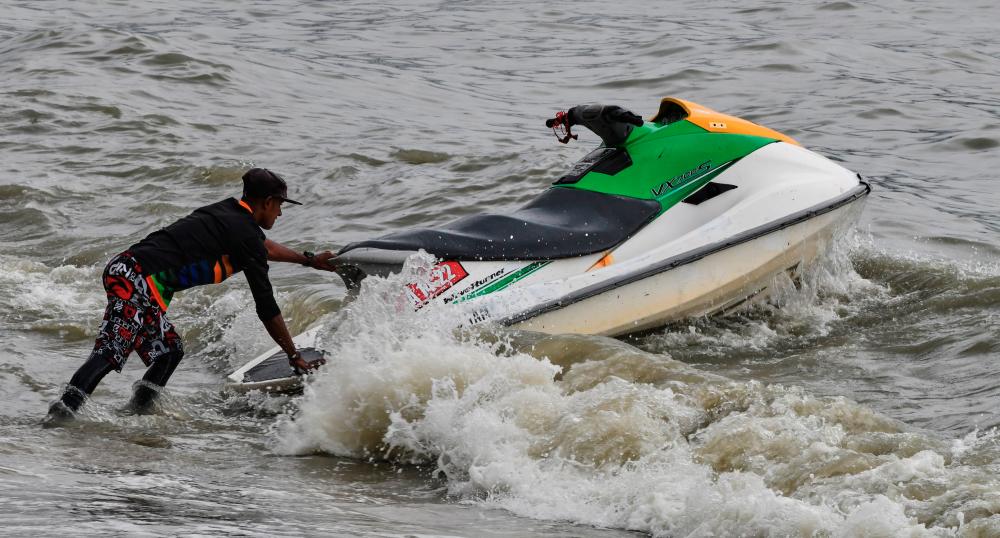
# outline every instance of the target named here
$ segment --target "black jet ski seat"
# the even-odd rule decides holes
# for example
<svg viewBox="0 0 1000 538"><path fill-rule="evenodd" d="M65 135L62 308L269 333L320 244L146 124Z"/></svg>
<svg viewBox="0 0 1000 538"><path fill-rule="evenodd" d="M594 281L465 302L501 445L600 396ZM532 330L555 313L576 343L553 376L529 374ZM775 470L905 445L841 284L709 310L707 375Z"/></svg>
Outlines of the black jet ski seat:
<svg viewBox="0 0 1000 538"><path fill-rule="evenodd" d="M660 202L555 186L522 208L506 214L483 214L464 217L437 228L421 228L393 233L379 238L353 243L343 248L340 253L359 248L371 248L400 251L416 251L421 249L441 259L486 261L555 259L581 256L609 250L631 236L661 211Z"/></svg>

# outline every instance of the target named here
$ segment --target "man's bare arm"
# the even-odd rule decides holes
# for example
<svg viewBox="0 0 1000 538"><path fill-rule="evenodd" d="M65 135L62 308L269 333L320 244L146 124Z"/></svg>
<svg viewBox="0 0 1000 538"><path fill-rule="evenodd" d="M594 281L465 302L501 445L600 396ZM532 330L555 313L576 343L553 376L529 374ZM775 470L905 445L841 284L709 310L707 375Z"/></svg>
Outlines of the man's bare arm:
<svg viewBox="0 0 1000 538"><path fill-rule="evenodd" d="M295 263L308 266L317 269L329 271L333 271L335 267L335 263L330 260L336 257L334 253L327 251L315 254L311 259L306 257L303 253L298 252L267 238L264 242L267 253L268 260L278 262Z"/></svg>

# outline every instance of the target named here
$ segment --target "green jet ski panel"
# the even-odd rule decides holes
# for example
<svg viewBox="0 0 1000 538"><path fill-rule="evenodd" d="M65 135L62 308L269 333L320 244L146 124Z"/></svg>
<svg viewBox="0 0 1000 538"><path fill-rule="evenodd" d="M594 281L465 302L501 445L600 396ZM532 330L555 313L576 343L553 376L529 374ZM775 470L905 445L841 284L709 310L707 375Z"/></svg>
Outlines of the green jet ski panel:
<svg viewBox="0 0 1000 538"><path fill-rule="evenodd" d="M707 183L739 159L777 139L744 134L713 133L686 120L665 124L647 122L633 130L621 147L628 153L631 163L612 175L592 170L575 182L557 184L555 188L572 188L628 197L659 201L664 212Z"/></svg>

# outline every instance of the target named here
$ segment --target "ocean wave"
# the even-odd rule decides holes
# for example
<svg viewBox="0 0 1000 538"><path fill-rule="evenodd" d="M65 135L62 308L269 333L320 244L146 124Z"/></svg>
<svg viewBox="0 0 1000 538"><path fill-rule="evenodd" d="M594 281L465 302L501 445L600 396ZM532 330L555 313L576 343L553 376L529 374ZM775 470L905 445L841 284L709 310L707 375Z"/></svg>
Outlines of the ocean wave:
<svg viewBox="0 0 1000 538"><path fill-rule="evenodd" d="M849 536L865 528L876 536L953 536L961 526L993 529L996 524L987 511L971 512L967 491L996 491L995 461L958 460L948 440L915 429L844 397L818 397L802 388L715 375L672 359L667 353L642 351L622 341L596 337L477 336L478 332L456 329L454 312L427 307L414 314L396 303L392 290L420 273L412 269L406 274L386 280L367 279L360 300L345 308L341 322L324 339L332 361L306 388L304 399L273 429L273 450L285 454L323 452L353 458L409 464L431 464L456 498L506 509L524 516L646 531L658 535L726 535L739 528L742 535ZM969 446L996 443L995 431L955 441Z"/></svg>

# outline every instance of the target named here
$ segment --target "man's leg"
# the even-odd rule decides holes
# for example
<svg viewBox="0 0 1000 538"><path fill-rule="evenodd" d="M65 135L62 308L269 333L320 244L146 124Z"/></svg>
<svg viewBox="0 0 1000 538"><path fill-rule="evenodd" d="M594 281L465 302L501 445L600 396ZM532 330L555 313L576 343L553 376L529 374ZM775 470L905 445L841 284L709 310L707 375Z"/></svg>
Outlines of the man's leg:
<svg viewBox="0 0 1000 538"><path fill-rule="evenodd" d="M154 402L183 357L183 352L164 354L156 359L146 372L141 381L136 386L129 407L139 414L147 414L152 410Z"/></svg>
<svg viewBox="0 0 1000 538"><path fill-rule="evenodd" d="M134 393L129 405L136 413L145 414L151 412L154 402L184 356L183 345L180 337L173 326L159 309L154 306L148 311L146 323L147 337L136 350L148 367L142 381L136 384Z"/></svg>
<svg viewBox="0 0 1000 538"><path fill-rule="evenodd" d="M100 356L92 354L76 372L73 376L60 400L52 406L59 411L65 411L57 408L60 402L71 413L75 413L83 403L86 398L92 393L103 378L114 369L110 362Z"/></svg>
<svg viewBox="0 0 1000 538"><path fill-rule="evenodd" d="M136 303L136 290L134 281L140 278L129 264L130 260L123 261L120 254L110 261L103 274L104 286L107 294L108 302L93 350L88 358L72 377L61 398L50 406L49 415L56 419L67 419L72 417L105 376L113 370L121 371L129 354L133 350L141 325L140 309Z"/></svg>
<svg viewBox="0 0 1000 538"><path fill-rule="evenodd" d="M58 418L68 419L72 417L107 374L114 370L120 370L132 348L132 339L127 337L131 333L114 319L121 311L123 306L120 301L110 301L108 305L94 349L88 359L80 366L71 379L60 399L50 406L48 415Z"/></svg>

